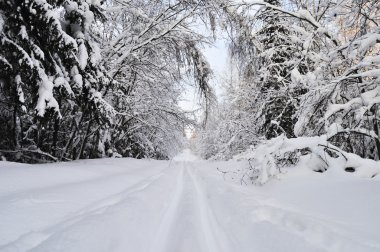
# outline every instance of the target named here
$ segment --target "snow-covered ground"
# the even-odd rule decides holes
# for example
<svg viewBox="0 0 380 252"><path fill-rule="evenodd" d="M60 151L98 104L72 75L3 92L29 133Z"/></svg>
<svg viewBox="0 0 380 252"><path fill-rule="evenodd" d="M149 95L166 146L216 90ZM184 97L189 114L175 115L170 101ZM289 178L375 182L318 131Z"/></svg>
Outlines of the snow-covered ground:
<svg viewBox="0 0 380 252"><path fill-rule="evenodd" d="M290 169L286 173L262 186L241 186L238 180L232 180L219 171L233 170L245 166L245 162L212 162L199 160L188 151L170 161L118 159L87 160L65 163L38 165L30 165L0 162L0 251L72 251L168 252L194 252L297 251L351 251L355 252L380 251L380 180L376 177L372 179L364 179L349 174L345 175L328 172L321 174L310 171L307 167Z"/></svg>

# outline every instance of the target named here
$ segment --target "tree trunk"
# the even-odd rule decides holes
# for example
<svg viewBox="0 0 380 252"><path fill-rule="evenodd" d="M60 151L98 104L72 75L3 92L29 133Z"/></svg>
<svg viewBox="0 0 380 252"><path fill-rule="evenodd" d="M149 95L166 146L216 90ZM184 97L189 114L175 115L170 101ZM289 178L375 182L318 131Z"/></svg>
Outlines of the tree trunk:
<svg viewBox="0 0 380 252"><path fill-rule="evenodd" d="M13 137L12 135L13 140L13 144L12 149L15 150L19 147L18 141L17 118L17 99L16 97L16 102L14 106L13 117Z"/></svg>
<svg viewBox="0 0 380 252"><path fill-rule="evenodd" d="M376 118L374 120L374 130L376 133L377 134L377 138L374 139L375 141L376 146L377 150L378 160L380 160L380 139L379 141L380 134L380 130L378 122Z"/></svg>
<svg viewBox="0 0 380 252"><path fill-rule="evenodd" d="M86 132L80 149L79 154L78 154L76 159L79 160L77 159L83 158L83 155L85 147L87 142L91 127L92 123L92 117L90 113L90 116Z"/></svg>
<svg viewBox="0 0 380 252"><path fill-rule="evenodd" d="M52 154L53 156L57 156L57 148L58 136L58 132L60 128L60 119L58 118L56 118L54 124L53 141L53 147Z"/></svg>

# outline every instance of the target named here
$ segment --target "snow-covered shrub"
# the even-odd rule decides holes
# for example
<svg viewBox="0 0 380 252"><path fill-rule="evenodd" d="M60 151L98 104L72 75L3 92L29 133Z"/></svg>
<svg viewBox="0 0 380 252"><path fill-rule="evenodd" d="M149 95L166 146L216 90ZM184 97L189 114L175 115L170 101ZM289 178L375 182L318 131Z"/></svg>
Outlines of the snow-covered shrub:
<svg viewBox="0 0 380 252"><path fill-rule="evenodd" d="M307 136L327 134L331 143L348 152L352 152L364 158L379 160L380 156L380 81L380 58L379 53L380 33L380 29L378 28L356 39L330 53L328 61L321 64L324 69L334 66L336 72L344 69L344 73L337 77L331 76L323 83L317 83L310 92L303 97L299 111L299 119L296 125L295 132L297 136Z"/></svg>
<svg viewBox="0 0 380 252"><path fill-rule="evenodd" d="M272 178L276 177L283 171L282 169L288 167L304 166L316 172L324 172L330 169L337 171L353 172L360 176L370 178L375 176L380 173L380 162L367 159L363 159L354 154L345 152L337 147L330 144L327 140L327 136L290 138L287 138L283 135L263 142L234 157L239 160L248 160L248 164L246 169L242 171L241 176L245 183L263 184Z"/></svg>

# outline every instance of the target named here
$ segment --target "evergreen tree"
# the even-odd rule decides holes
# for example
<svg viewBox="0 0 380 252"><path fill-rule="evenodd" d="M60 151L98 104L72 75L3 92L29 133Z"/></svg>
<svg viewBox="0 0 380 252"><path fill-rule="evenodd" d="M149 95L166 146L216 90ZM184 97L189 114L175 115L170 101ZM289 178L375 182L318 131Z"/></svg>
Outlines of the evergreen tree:
<svg viewBox="0 0 380 252"><path fill-rule="evenodd" d="M257 112L257 119L260 125L259 132L269 139L284 133L288 137L294 137L294 125L297 120L295 116L299 102L299 97L307 91L304 85L296 79L299 74L306 74L309 69L305 64L306 60L302 53L303 49L303 43L293 41L292 37L300 37L290 24L289 19L282 17L280 12L266 7L260 13L257 18L263 25L255 35L261 46L258 51L258 55L253 65L255 73L253 80L252 87L257 93L254 99L253 104L263 110ZM280 5L279 0L268 0L267 3L276 6Z"/></svg>
<svg viewBox="0 0 380 252"><path fill-rule="evenodd" d="M102 18L100 6L94 1L89 4L85 0L59 1L32 0L28 1L9 0L0 2L0 12L2 23L0 32L0 61L1 95L4 102L0 105L3 119L1 129L7 129L8 135L1 140L2 149L37 151L44 151L60 157L65 157L68 147L72 145L67 137L75 129L64 126L72 124L82 128L84 120L89 125L90 121L98 118L104 107L104 102L99 94L100 90L110 84L105 72L99 65L100 59L99 50L90 31L91 26L96 18ZM77 155L83 155L87 137L83 136L80 141L83 148L79 148Z"/></svg>

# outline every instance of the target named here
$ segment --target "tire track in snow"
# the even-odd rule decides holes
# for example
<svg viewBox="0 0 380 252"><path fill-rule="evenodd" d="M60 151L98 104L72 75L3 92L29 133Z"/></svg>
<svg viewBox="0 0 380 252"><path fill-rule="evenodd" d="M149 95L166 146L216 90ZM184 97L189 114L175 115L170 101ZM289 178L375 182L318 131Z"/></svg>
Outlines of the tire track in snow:
<svg viewBox="0 0 380 252"><path fill-rule="evenodd" d="M184 166L183 163L180 172L176 181L176 189L172 198L166 210L165 211L157 231L157 235L153 241L150 247L150 252L166 252L167 247L170 242L170 233L172 228L175 224L176 217L178 217L178 212L179 206L183 192L184 182Z"/></svg>
<svg viewBox="0 0 380 252"><path fill-rule="evenodd" d="M194 171L194 166L191 168L187 168L186 170L191 180L195 190L197 202L198 209L199 209L202 226L202 231L205 235L208 249L207 251L212 252L221 252L234 251L232 248L232 243L222 228L219 224L211 206L208 202L207 194L206 193L198 180L197 176Z"/></svg>
<svg viewBox="0 0 380 252"><path fill-rule="evenodd" d="M157 235L150 248L150 252L182 251L186 239L192 242L192 246L197 247L197 251L218 252L222 252L233 251L229 239L219 225L214 214L207 201L207 197L199 183L195 175L192 171L193 167L188 167L189 163L183 161L180 165L181 172L176 181L176 189L172 198L168 206L163 215L162 220L156 232ZM190 223L185 222L186 217L190 217ZM185 229L177 229L182 225ZM185 248L189 250L193 248Z"/></svg>

